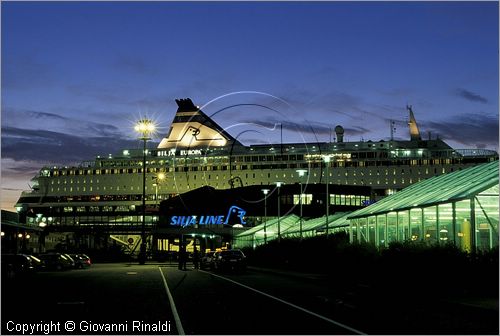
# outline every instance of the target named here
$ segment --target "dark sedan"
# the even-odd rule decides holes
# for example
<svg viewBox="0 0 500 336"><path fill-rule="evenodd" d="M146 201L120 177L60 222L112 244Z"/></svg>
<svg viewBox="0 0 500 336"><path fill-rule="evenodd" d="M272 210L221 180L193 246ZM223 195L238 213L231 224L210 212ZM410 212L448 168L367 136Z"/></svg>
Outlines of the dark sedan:
<svg viewBox="0 0 500 336"><path fill-rule="evenodd" d="M241 250L236 249L234 250L223 250L214 254L214 260L213 264L215 270L229 270L244 271L246 268L246 257Z"/></svg>

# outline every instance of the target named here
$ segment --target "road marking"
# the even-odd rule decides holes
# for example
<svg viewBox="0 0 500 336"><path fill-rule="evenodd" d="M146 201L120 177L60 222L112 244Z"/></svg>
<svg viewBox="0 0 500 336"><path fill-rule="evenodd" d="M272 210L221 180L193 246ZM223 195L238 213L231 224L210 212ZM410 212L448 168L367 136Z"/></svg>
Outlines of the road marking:
<svg viewBox="0 0 500 336"><path fill-rule="evenodd" d="M166 291L170 304L174 318L177 330L179 335L185 335L185 333L178 313L175 304L173 297L170 291L165 277L162 271L160 266L158 266L163 282Z"/></svg>
<svg viewBox="0 0 500 336"><path fill-rule="evenodd" d="M137 275L137 272L126 272L127 275Z"/></svg>
<svg viewBox="0 0 500 336"><path fill-rule="evenodd" d="M200 270L200 271L225 280L233 283L250 290L270 298L290 306L304 312L336 325L339 326L356 334L363 335L367 335L360 331L341 323L316 313L294 304L269 294L253 288L225 277L212 273L205 271Z"/></svg>

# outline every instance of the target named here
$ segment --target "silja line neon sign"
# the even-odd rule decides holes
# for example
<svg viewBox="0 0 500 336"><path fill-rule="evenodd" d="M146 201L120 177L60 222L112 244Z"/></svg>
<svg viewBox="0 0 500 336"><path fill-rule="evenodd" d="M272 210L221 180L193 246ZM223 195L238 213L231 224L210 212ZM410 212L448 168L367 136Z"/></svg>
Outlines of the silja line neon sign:
<svg viewBox="0 0 500 336"><path fill-rule="evenodd" d="M184 216L172 216L171 218L170 225L178 225L184 227L197 224L201 225L220 224L228 224L230 217L235 214L240 220L241 224L247 224L243 217L245 216L246 212L245 210L239 207L235 206L231 206L226 216L222 215L218 215Z"/></svg>

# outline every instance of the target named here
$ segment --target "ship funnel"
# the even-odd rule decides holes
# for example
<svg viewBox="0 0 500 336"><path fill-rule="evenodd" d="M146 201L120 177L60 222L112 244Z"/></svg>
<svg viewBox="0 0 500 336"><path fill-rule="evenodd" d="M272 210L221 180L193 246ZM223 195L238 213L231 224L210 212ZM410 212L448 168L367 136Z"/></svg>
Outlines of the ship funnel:
<svg viewBox="0 0 500 336"><path fill-rule="evenodd" d="M407 105L407 109L409 112L409 121L410 137L412 141L418 140L419 142L421 139L421 138L417 123L412 110L412 106L411 105Z"/></svg>
<svg viewBox="0 0 500 336"><path fill-rule="evenodd" d="M341 143L342 141L343 143L344 129L341 125L337 125L335 128L336 138L337 136L337 142Z"/></svg>
<svg viewBox="0 0 500 336"><path fill-rule="evenodd" d="M163 138L157 148L170 150L164 155L176 155L178 149L187 153L191 150L198 149L197 153L201 153L200 149L206 150L211 147L222 147L234 144L242 145L213 120L197 107L190 98L175 99L178 107L167 136Z"/></svg>

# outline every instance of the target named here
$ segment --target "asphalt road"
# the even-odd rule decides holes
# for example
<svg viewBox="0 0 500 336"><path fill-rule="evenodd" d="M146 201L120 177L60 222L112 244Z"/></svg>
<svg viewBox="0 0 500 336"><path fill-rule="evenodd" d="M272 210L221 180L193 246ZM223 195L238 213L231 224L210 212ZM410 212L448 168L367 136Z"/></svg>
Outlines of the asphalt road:
<svg viewBox="0 0 500 336"><path fill-rule="evenodd" d="M339 287L327 279L304 275L271 273L253 269L241 274L207 272L190 268L186 271L180 271L174 266L158 264L139 265L131 264L97 264L88 269L57 272L40 272L30 277L2 283L2 334L21 334L23 327L43 328L34 334L45 334L44 328L50 328L50 334L168 334L362 334L495 334L498 330L498 310L469 310L446 305L429 307L420 304L395 306L387 303L371 301L370 289L357 286L351 288ZM73 331L65 329L69 320L69 327L75 327Z"/></svg>

